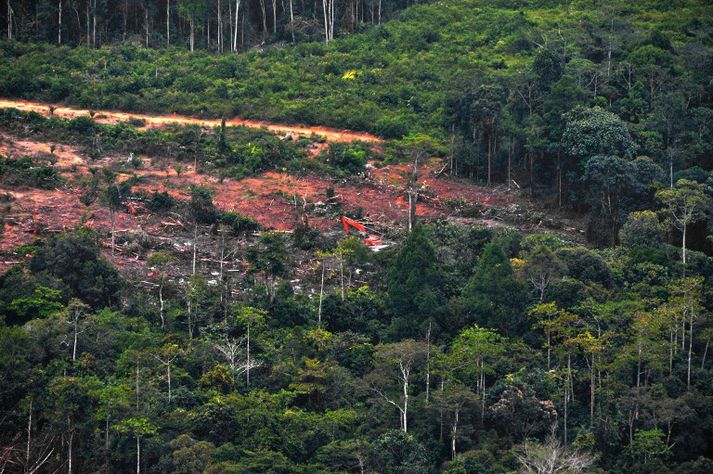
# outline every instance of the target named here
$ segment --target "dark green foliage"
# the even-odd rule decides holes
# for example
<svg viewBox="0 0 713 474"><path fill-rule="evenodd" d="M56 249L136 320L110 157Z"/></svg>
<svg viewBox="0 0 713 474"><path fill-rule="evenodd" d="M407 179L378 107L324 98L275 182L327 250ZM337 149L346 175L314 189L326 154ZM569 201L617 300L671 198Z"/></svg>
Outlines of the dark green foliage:
<svg viewBox="0 0 713 474"><path fill-rule="evenodd" d="M47 275L60 281L66 297L77 297L96 309L116 304L118 294L121 288L121 279L116 271L99 253L99 249L96 243L89 235L75 234L52 239L44 246L40 247L29 263L29 268L34 274Z"/></svg>
<svg viewBox="0 0 713 474"><path fill-rule="evenodd" d="M296 121L361 129L403 139L377 145L333 144L321 158L308 158L307 140L276 137L266 131L223 126L211 131L189 126L136 131L138 124L102 125L96 116L66 120L4 110L0 114L4 134L85 147L92 156L126 151L173 158L229 180L280 167L292 172L360 173L381 148L387 159L408 161L447 154L455 159L452 174L497 182L510 178L535 198L569 212L590 214L590 238L612 248L592 249L564 240L569 233L522 235L513 230L479 229L446 220L426 224L405 236L389 232L394 247L371 253L355 238L336 243L333 234L302 226L292 234L259 231L255 222L238 214L218 212L207 189L193 188L190 203L180 205L164 193L145 197L151 212L181 211L197 233L208 257L191 277L190 257L163 244L146 259L161 274L146 276L140 264L128 264L124 281L100 256L96 237L83 231L3 252L2 261L28 260L0 276L0 445L11 469L27 471L51 452L40 472L67 471L71 448L73 472L134 472L140 454L140 471L166 473L410 473L519 472L525 446L551 456L549 435L562 442L560 456L591 452L597 459L583 472L711 472L712 430L713 259L706 255L712 156L710 3L702 0L605 2L454 0L412 6L395 21L372 27L350 20L351 12L369 14L374 3L337 4L337 32L360 30L330 42L272 46L272 42L293 39L280 2L275 26L267 2L264 28L259 3L242 3L238 42L266 44L244 55L183 52L192 22L198 48L207 48L207 25L215 42L217 2L171 1L172 50L149 50L135 44L143 29L143 4L97 1L98 43L110 47L74 49L6 40L0 46L0 93L95 107ZM17 37L56 42L57 3L12 0ZM119 209L132 190L95 169L85 199ZM691 214L690 239L694 248L682 262L674 216L686 191L701 207ZM296 4L295 40L320 39L320 4ZM83 2L64 2L64 42L85 41ZM147 1L151 47L163 44L164 2ZM402 6L383 1L384 17Z"/></svg>
<svg viewBox="0 0 713 474"><path fill-rule="evenodd" d="M487 327L495 327L505 334L510 335L520 335L526 330L524 312L527 302L527 291L523 283L516 280L509 260L504 254L502 249L497 243L489 243L485 248L479 260L474 274L464 287L460 300L462 306L463 318L462 325L474 323Z"/></svg>
<svg viewBox="0 0 713 474"><path fill-rule="evenodd" d="M175 201L166 191L162 192L155 191L149 198L146 205L149 210L153 212L160 213L166 212L172 209L175 205Z"/></svg>
<svg viewBox="0 0 713 474"><path fill-rule="evenodd" d="M430 320L445 330L451 329L443 318L443 312L445 301L441 291L444 275L436 260L433 248L424 227L416 227L409 235L406 241L396 256L389 270L387 279L388 303L393 316L389 331L390 337L422 337L425 333Z"/></svg>
<svg viewBox="0 0 713 474"><path fill-rule="evenodd" d="M0 155L0 182L10 187L25 186L48 189L53 188L61 184L61 177L52 166L42 163L38 163L30 157L24 157L12 159Z"/></svg>
<svg viewBox="0 0 713 474"><path fill-rule="evenodd" d="M365 144L358 144L337 142L329 145L328 149L321 158L325 162L334 167L339 174L348 175L357 174L363 172L369 155L369 147Z"/></svg>
<svg viewBox="0 0 713 474"><path fill-rule="evenodd" d="M213 203L211 193L206 189L194 185L191 189L191 198L189 204L190 217L198 224L211 225L218 221L219 212Z"/></svg>
<svg viewBox="0 0 713 474"><path fill-rule="evenodd" d="M220 221L227 226L233 236L245 236L259 230L260 226L254 219L234 212L229 212L220 214Z"/></svg>

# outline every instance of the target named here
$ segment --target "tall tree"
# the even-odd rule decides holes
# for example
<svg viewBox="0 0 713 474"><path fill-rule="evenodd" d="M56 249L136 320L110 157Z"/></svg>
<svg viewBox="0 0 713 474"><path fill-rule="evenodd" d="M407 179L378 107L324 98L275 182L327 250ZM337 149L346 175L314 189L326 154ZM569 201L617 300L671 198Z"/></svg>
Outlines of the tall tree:
<svg viewBox="0 0 713 474"><path fill-rule="evenodd" d="M410 406L411 382L415 372L421 367L426 358L427 348L425 342L409 339L396 343L384 344L377 346L375 356L375 370L366 376L366 380L370 389L386 402L399 410L400 428L404 433L408 433L408 418Z"/></svg>
<svg viewBox="0 0 713 474"><path fill-rule="evenodd" d="M674 188L661 190L655 195L666 208L667 215L670 225L682 232L682 261L684 265L687 263L687 233L689 225L705 217L706 213L713 207L713 201L708 193L709 189L706 185L693 181L682 179L677 182Z"/></svg>

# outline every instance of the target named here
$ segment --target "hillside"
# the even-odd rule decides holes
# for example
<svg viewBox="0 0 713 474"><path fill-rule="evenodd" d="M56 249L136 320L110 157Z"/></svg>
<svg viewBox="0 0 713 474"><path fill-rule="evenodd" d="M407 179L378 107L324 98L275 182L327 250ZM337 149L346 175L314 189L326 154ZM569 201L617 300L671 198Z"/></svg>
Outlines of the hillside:
<svg viewBox="0 0 713 474"><path fill-rule="evenodd" d="M694 84L707 85L711 69L699 67L698 57L709 57L713 9L706 0L605 2L509 1L450 0L417 5L400 14L397 19L364 32L339 38L329 44L307 43L284 47L265 46L264 50L237 55L212 55L200 51L142 49L133 43L92 50L5 42L0 51L0 95L52 102L62 101L87 108L130 110L136 112L163 112L220 117L224 115L263 120L298 122L367 131L381 136L398 137L412 130L442 136L444 99L449 91L459 91L478 81L501 83L513 89L511 100L517 99L514 91L541 45L562 51L579 86L593 94L586 102L596 103L599 96L618 98L623 63L641 64L648 61L647 55L665 54L663 67L691 74L686 79ZM611 59L611 77L600 78L605 90L595 92L592 77L596 67ZM634 80L643 80L636 68Z"/></svg>
<svg viewBox="0 0 713 474"><path fill-rule="evenodd" d="M415 4L405 1L243 2L239 0L8 0L0 3L0 24L8 26L0 47L0 473L258 474L687 473L713 473L713 5L704 0L596 1L449 0Z"/></svg>

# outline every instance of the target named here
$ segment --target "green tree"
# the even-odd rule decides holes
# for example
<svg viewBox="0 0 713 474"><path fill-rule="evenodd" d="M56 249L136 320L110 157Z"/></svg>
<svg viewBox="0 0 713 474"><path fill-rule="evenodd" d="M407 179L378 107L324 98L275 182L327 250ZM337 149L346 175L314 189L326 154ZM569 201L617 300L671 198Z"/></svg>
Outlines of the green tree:
<svg viewBox="0 0 713 474"><path fill-rule="evenodd" d="M428 320L435 320L443 329L445 325L442 318L445 301L441 289L444 276L436 257L435 252L422 226L417 226L408 236L406 241L399 251L389 269L387 274L388 300L393 316L389 332L393 337L407 338L405 337L420 338L425 334Z"/></svg>
<svg viewBox="0 0 713 474"><path fill-rule="evenodd" d="M427 353L427 346L424 342L408 339L397 343L381 344L376 347L374 366L374 371L367 375L365 379L367 385L378 397L399 410L400 428L404 433L408 433L408 420L410 405L411 390L410 386L415 373L425 361Z"/></svg>
<svg viewBox="0 0 713 474"><path fill-rule="evenodd" d="M236 320L239 325L245 329L246 351L246 359L239 371L246 373L246 386L250 389L250 372L252 368L258 367L262 364L260 360L256 360L252 357L251 346L251 331L260 330L264 326L267 313L263 310L254 307L242 306L237 311Z"/></svg>
<svg viewBox="0 0 713 474"><path fill-rule="evenodd" d="M617 156L632 159L637 148L626 125L616 114L604 110L598 107L592 108L578 108L566 115L567 123L562 138L562 144L567 154L581 160L597 155L608 156Z"/></svg>
<svg viewBox="0 0 713 474"><path fill-rule="evenodd" d="M524 285L516 279L510 262L499 245L495 243L488 243L485 248L477 264L474 275L469 279L462 291L461 300L468 324L474 322L485 327L498 328L504 335L521 334L525 328L524 311L528 294Z"/></svg>
<svg viewBox="0 0 713 474"><path fill-rule="evenodd" d="M622 245L630 248L641 247L659 248L663 243L664 226L663 226L655 212L647 210L630 213L619 234L619 238Z"/></svg>
<svg viewBox="0 0 713 474"><path fill-rule="evenodd" d="M276 279L287 276L290 264L290 259L283 235L275 232L266 232L260 236L258 242L247 249L247 259L250 264L250 272L264 275L265 289L271 302L274 300Z"/></svg>
<svg viewBox="0 0 713 474"><path fill-rule="evenodd" d="M539 294L539 302L542 303L544 299L545 293L551 282L560 277L566 272L566 264L546 246L538 246L527 256L523 268L523 272L526 278Z"/></svg>
<svg viewBox="0 0 713 474"><path fill-rule="evenodd" d="M689 225L704 218L713 205L713 201L707 193L709 191L706 185L692 181L686 180L679 180L674 188L660 190L656 195L658 199L665 207L670 225L679 230L682 234L682 261L684 265L687 263L687 233Z"/></svg>
<svg viewBox="0 0 713 474"><path fill-rule="evenodd" d="M141 418L130 418L123 420L114 427L120 433L129 435L134 437L136 441L136 470L137 474L140 474L141 470L141 439L159 434L157 426L148 419L143 417Z"/></svg>

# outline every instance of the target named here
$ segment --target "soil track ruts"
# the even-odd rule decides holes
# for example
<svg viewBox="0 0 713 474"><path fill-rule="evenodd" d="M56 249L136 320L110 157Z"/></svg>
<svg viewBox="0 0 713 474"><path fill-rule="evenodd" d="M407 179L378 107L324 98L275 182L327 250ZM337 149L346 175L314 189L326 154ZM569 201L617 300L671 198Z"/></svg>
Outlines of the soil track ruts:
<svg viewBox="0 0 713 474"><path fill-rule="evenodd" d="M344 142L361 141L375 143L382 141L379 137L366 133L335 129L326 127L283 124L278 124L262 121L234 118L225 120L227 126L243 126L256 129L264 128L272 132L285 135L289 134L308 137L314 134L322 137L330 142ZM125 122L131 119L139 119L145 121L147 127L161 127L169 124L190 125L195 125L203 127L214 127L221 124L221 119L203 119L172 114L168 115L155 115L103 110L93 110L95 121L102 123L114 123ZM35 112L45 116L50 116L50 106L54 107L52 114L64 118L73 118L81 116L89 116L90 110L71 107L67 106L13 99L0 98L0 108L14 108L28 112Z"/></svg>

